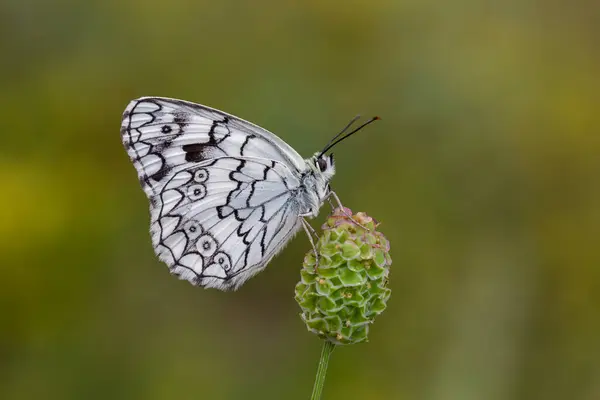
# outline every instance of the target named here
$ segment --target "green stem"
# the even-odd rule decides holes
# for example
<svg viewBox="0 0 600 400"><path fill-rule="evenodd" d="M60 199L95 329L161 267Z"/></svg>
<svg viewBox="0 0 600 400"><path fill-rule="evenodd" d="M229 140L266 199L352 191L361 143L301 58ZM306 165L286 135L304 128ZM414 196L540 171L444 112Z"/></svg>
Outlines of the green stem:
<svg viewBox="0 0 600 400"><path fill-rule="evenodd" d="M327 340L324 340L314 385L311 400L320 400L325 380L328 364L331 355L336 345Z"/></svg>

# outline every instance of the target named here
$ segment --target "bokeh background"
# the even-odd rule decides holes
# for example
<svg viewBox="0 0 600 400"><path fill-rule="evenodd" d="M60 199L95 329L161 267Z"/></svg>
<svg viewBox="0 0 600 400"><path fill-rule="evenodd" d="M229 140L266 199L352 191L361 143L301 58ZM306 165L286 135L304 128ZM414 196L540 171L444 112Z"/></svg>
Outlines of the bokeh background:
<svg viewBox="0 0 600 400"><path fill-rule="evenodd" d="M148 233L148 205L119 137L121 113L130 100L145 95L176 97L217 107L266 127L309 157L358 112L384 118L335 149L338 171L333 186L347 206L373 214L392 243L392 297L387 311L373 324L369 343L337 349L332 358L324 399L423 399L427 400L600 399L600 44L600 4L596 0L569 2L533 0L373 1L272 1L124 0L4 0L0 5L0 183L0 399L308 399L322 343L305 329L292 296L308 241L301 235L262 273L234 294L201 289L173 278L153 254Z"/></svg>

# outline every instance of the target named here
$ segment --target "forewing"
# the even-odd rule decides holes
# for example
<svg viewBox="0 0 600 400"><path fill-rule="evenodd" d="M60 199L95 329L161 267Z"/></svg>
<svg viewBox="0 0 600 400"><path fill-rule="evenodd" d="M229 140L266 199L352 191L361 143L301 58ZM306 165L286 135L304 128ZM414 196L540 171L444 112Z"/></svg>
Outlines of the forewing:
<svg viewBox="0 0 600 400"><path fill-rule="evenodd" d="M300 155L280 138L268 131L253 124L218 110L186 101L155 97L145 97L132 101L127 107L123 116L121 128L123 142L128 153L135 165L144 190L149 195L159 193L164 179L177 170L179 166L202 162L224 156L256 158L262 158L283 163L296 173L305 169L305 163Z"/></svg>

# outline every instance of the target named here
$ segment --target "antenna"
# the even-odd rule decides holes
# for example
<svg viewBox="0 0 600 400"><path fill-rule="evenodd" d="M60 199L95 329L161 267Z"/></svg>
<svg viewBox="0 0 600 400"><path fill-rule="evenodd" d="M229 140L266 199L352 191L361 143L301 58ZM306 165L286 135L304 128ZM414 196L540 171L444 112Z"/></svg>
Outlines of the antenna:
<svg viewBox="0 0 600 400"><path fill-rule="evenodd" d="M357 120L361 118L361 117L360 113L353 118L351 120L342 130L331 139L325 147L326 148L328 148L334 141L354 124ZM319 159L324 152L325 154L325 150L319 154Z"/></svg>
<svg viewBox="0 0 600 400"><path fill-rule="evenodd" d="M366 126L370 124L375 121L380 119L380 117L376 116L368 120L364 123L344 136L340 138L340 137L354 122L360 118L360 114L352 119L348 125L339 133L333 137L330 141L320 153L319 156L320 157L334 146L339 143L351 136Z"/></svg>

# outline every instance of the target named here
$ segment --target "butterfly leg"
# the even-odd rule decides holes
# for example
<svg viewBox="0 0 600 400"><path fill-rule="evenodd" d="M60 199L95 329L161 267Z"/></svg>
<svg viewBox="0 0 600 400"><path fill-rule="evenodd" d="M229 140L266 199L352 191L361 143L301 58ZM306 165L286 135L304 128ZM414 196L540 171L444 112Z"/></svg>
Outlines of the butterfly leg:
<svg viewBox="0 0 600 400"><path fill-rule="evenodd" d="M353 223L369 232L369 229L356 221L354 219L351 215L347 213L346 209L342 204L339 198L335 192L331 190L327 196L327 197L333 209L335 209L335 208L331 202L330 196L331 197L333 197L337 203L339 208L341 209L343 214L350 219Z"/></svg>
<svg viewBox="0 0 600 400"><path fill-rule="evenodd" d="M318 236L316 232L312 227L305 219L303 216L300 216L301 221L304 229L308 237L314 252L315 258L315 270L317 270L319 262L319 256L313 238L313 234L318 240Z"/></svg>
<svg viewBox="0 0 600 400"><path fill-rule="evenodd" d="M344 207L341 202L339 198L335 192L334 191L330 191L327 197L328 197L329 200L332 196L334 198L338 205L338 207L344 210Z"/></svg>
<svg viewBox="0 0 600 400"><path fill-rule="evenodd" d="M333 211L336 207L331 199L331 196L328 195L327 197L327 201L328 201L330 206Z"/></svg>

